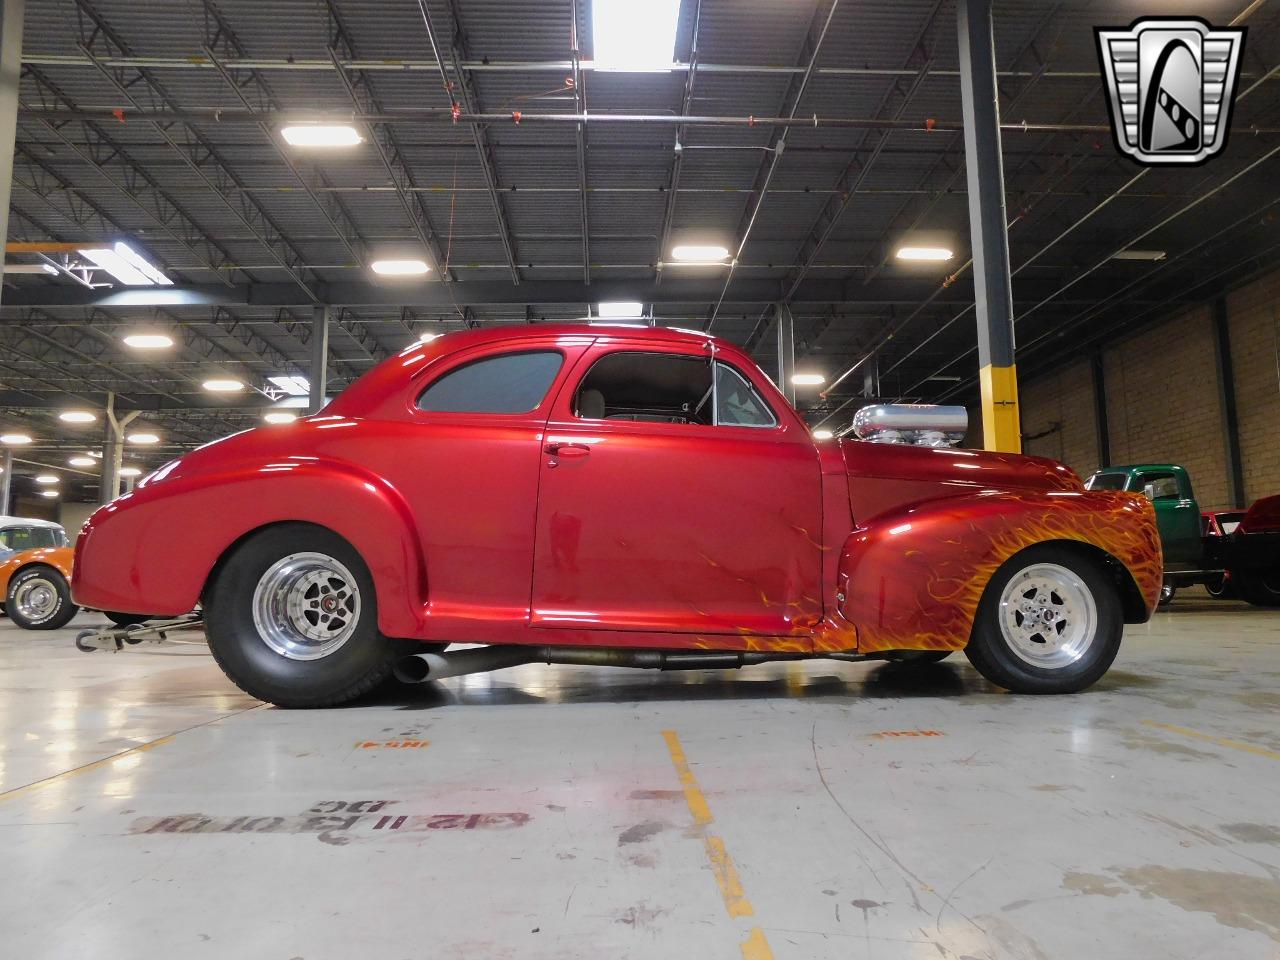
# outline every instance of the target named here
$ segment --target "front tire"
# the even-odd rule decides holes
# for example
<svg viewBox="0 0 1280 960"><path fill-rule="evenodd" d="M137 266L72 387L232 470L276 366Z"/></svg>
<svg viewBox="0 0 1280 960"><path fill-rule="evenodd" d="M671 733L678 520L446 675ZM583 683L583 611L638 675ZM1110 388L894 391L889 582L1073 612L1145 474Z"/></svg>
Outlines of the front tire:
<svg viewBox="0 0 1280 960"><path fill-rule="evenodd" d="M1123 629L1122 608L1117 588L1098 563L1067 547L1047 543L1022 550L995 572L981 599L966 654L973 666L989 681L1017 693L1053 694L1078 692L1092 685L1108 670L1118 651Z"/></svg>
<svg viewBox="0 0 1280 960"><path fill-rule="evenodd" d="M372 689L389 675L397 643L378 633L374 583L361 557L345 540L328 530L307 524L291 523L269 527L244 541L217 571L204 597L204 616L210 652L231 681L248 694L282 707L323 707L341 704Z"/></svg>
<svg viewBox="0 0 1280 960"><path fill-rule="evenodd" d="M21 628L29 630L51 630L63 627L75 616L80 608L72 602L68 583L62 574L53 567L38 565L25 568L12 577L6 597L5 608L11 620Z"/></svg>

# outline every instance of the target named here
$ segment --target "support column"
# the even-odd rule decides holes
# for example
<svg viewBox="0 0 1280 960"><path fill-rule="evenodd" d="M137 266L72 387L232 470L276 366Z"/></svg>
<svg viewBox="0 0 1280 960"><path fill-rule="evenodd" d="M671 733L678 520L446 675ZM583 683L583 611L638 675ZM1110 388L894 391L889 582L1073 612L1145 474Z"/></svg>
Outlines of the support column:
<svg viewBox="0 0 1280 960"><path fill-rule="evenodd" d="M957 0L959 53L969 211L975 291L984 445L988 450L1021 452L1021 435L1014 356L1015 349L1012 300L991 6L991 0Z"/></svg>
<svg viewBox="0 0 1280 960"><path fill-rule="evenodd" d="M104 438L103 444L99 490L99 504L106 504L120 496L120 479L119 472L122 465L125 426L139 415L139 411L131 411L118 419L114 413L114 393L108 393L106 398Z"/></svg>
<svg viewBox="0 0 1280 960"><path fill-rule="evenodd" d="M13 457L12 449L5 447L0 463L0 512L0 516L9 515L9 509L12 485Z"/></svg>
<svg viewBox="0 0 1280 960"><path fill-rule="evenodd" d="M0 0L0 257L8 235L8 225L18 105L25 0Z"/></svg>
<svg viewBox="0 0 1280 960"><path fill-rule="evenodd" d="M310 395L307 414L315 414L324 406L327 390L327 370L329 346L329 331L332 308L328 305L318 305L313 308L312 334L310 344L310 362L309 375Z"/></svg>
<svg viewBox="0 0 1280 960"><path fill-rule="evenodd" d="M1091 365L1097 452L1100 467L1107 467L1111 465L1109 425L1103 354L1099 351L1092 354L1090 362Z"/></svg>
<svg viewBox="0 0 1280 960"><path fill-rule="evenodd" d="M1212 309L1212 322L1215 341L1220 407L1222 414L1222 426L1226 450L1228 490L1234 507L1243 508L1247 505L1239 431L1239 422L1226 300L1221 297L1214 301Z"/></svg>
<svg viewBox="0 0 1280 960"><path fill-rule="evenodd" d="M795 372L795 351L794 318L787 303L779 303L776 307L776 321L778 368L778 388L786 398L794 407L795 403L795 386L792 379Z"/></svg>

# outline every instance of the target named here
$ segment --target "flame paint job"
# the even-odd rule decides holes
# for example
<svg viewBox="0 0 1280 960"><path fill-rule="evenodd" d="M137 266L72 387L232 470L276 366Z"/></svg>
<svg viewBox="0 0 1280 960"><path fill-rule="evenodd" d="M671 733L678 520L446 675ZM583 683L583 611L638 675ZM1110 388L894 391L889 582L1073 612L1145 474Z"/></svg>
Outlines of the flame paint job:
<svg viewBox="0 0 1280 960"><path fill-rule="evenodd" d="M896 447L857 442L813 441L804 422L742 351L704 335L667 329L540 324L454 334L404 351L368 373L319 414L282 427L263 427L210 444L164 467L91 517L77 545L72 594L83 606L160 615L185 613L198 602L211 573L238 541L262 526L293 520L317 524L344 536L363 557L374 579L380 629L387 635L436 641L784 651L952 648L965 645L981 588L1001 561L1028 544L1058 538L1095 545L1126 566L1153 608L1160 563L1149 507L1126 495L1085 493L1075 473L1053 461L984 452ZM773 408L780 423L773 429L577 419L571 408L576 385L597 358L616 349L708 356L713 344L717 358L736 366ZM415 399L438 375L485 356L532 349L559 351L565 359L541 406L525 414L446 414L418 411Z"/></svg>
<svg viewBox="0 0 1280 960"><path fill-rule="evenodd" d="M0 563L0 603L7 596L9 584L13 576L22 569L33 564L43 564L58 570L66 579L71 580L73 547L43 547L18 552Z"/></svg>

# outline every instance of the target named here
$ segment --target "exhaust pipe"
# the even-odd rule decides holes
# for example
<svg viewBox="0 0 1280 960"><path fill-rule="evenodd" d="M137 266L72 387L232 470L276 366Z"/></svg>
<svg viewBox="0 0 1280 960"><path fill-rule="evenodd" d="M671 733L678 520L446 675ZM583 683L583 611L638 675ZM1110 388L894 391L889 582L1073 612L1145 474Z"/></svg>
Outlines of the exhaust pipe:
<svg viewBox="0 0 1280 960"><path fill-rule="evenodd" d="M413 684L468 674L492 671L529 663L643 668L664 670L733 668L775 661L810 659L809 654L747 652L743 651L662 651L607 648L503 645L441 653L421 653L402 658L393 666L393 675L402 682Z"/></svg>

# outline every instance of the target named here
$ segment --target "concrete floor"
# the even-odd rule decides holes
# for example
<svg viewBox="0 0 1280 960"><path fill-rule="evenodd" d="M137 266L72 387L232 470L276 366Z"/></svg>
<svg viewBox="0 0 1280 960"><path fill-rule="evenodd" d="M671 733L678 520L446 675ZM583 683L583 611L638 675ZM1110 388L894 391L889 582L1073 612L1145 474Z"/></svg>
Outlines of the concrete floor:
<svg viewBox="0 0 1280 960"><path fill-rule="evenodd" d="M797 958L1277 958L1280 936L1280 614L1186 596L1146 627L1131 628L1115 668L1093 691L1060 699L1009 696L984 683L962 659L922 670L819 662L689 674L533 666L408 689L391 688L345 709L295 713L265 707L234 690L199 646L78 654L70 639L93 615L56 634L25 633L0 620L0 954L32 958L388 958Z"/></svg>

